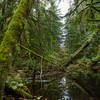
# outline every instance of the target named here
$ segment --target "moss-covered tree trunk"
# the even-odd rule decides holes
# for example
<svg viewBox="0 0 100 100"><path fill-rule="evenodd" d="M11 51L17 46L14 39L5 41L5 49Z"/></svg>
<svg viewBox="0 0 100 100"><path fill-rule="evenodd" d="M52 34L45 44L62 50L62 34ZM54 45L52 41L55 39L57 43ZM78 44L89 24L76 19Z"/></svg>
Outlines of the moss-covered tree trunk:
<svg viewBox="0 0 100 100"><path fill-rule="evenodd" d="M0 100L2 100L3 93L5 85L6 77L7 79L7 74L10 68L10 60L12 56L15 51L18 36L21 34L24 28L24 26L26 22L28 17L33 4L33 1L35 0L21 0L19 5L18 6L18 7L15 12L12 18L12 20L9 25L4 37L2 43L1 41L0 50Z"/></svg>

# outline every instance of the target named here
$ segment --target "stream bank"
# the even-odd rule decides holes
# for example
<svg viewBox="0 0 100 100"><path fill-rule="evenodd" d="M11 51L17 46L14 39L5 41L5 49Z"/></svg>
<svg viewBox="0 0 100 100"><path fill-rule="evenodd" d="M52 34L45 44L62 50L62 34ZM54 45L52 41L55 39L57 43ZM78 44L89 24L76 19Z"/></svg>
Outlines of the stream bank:
<svg viewBox="0 0 100 100"><path fill-rule="evenodd" d="M49 73L42 75L42 79L40 79L39 75L36 75L36 77L32 88L32 80L27 79L27 82L31 82L27 85L29 91L26 91L29 93L33 95L32 99L28 99L29 100L99 100L100 96L99 92L100 88L99 86L100 80L99 75L100 77L100 74L99 69L97 73L92 71L91 69L86 67L81 67L72 65L67 68L66 67L66 72L55 72ZM7 96L12 95L15 99L16 100L25 100L23 99L25 98L29 98L23 95L13 95L13 93L10 93L8 92ZM14 75L17 77L14 77L18 80L17 78L21 78L17 75ZM10 100L14 100L12 99L10 98ZM22 89L24 88L22 87L21 87Z"/></svg>

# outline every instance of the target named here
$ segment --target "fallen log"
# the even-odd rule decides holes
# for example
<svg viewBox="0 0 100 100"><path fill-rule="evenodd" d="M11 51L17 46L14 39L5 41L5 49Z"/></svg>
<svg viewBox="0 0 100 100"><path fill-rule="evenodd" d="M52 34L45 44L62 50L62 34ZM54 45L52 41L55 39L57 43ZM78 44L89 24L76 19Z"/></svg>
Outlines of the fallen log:
<svg viewBox="0 0 100 100"><path fill-rule="evenodd" d="M66 59L66 63L65 61L62 65L64 66L68 66L76 56L77 56L90 44L94 36L95 35L97 35L95 34L99 32L95 32L90 36L89 37L85 43L83 43L83 45L77 50L72 54L71 54L69 58Z"/></svg>
<svg viewBox="0 0 100 100"><path fill-rule="evenodd" d="M11 95L16 98L23 97L24 98L33 99L33 97L30 93L25 91L22 89L13 89L6 84L5 91L5 95Z"/></svg>

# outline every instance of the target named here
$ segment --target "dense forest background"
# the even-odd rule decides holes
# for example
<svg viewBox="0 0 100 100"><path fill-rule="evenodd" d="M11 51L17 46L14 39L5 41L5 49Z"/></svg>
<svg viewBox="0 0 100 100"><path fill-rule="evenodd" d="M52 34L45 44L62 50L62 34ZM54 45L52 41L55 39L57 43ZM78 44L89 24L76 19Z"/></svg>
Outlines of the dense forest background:
<svg viewBox="0 0 100 100"><path fill-rule="evenodd" d="M42 79L43 76L53 75L60 72L62 73L66 73L66 77L69 79L71 83L69 87L70 89L73 85L73 81L78 84L79 88L88 95L93 98L89 100L99 100L100 98L100 41L100 0L76 0L70 1L70 7L67 14L62 17L60 10L57 5L55 0L0 0L0 100L3 100L8 94L15 98L20 97L33 98L35 89L34 90L34 85L37 78ZM65 24L60 20L65 19ZM59 4L60 2L63 0L59 0ZM10 98L9 100L14 100ZM11 91L13 91L13 95Z"/></svg>

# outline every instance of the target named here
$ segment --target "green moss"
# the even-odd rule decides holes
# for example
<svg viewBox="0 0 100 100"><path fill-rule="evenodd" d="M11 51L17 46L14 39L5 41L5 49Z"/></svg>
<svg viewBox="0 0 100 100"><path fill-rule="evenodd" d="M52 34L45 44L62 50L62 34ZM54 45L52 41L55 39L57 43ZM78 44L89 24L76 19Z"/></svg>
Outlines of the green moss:
<svg viewBox="0 0 100 100"><path fill-rule="evenodd" d="M21 94L21 95L30 99L33 99L33 96L27 92L21 89L17 89L17 91L16 89L17 93Z"/></svg>
<svg viewBox="0 0 100 100"><path fill-rule="evenodd" d="M13 48L16 48L17 38L21 33L23 31L25 23L26 23L29 12L31 8L32 2L32 0L21 0L21 1L14 15L13 16L11 23L9 24L7 32L6 32L3 40L0 46L0 62L6 62L8 59L10 55L9 52L10 54L13 50Z"/></svg>
<svg viewBox="0 0 100 100"><path fill-rule="evenodd" d="M7 76L8 75L4 73L8 73L8 71L10 67L8 63L10 60L10 59L12 56L13 55L12 52L15 51L17 40L18 37L22 32L24 28L24 26L27 20L27 18L29 14L32 7L33 1L34 0L21 0L21 1L16 11L15 10L15 14L14 14L10 23L4 37L2 43L1 41L0 50L0 62L2 65L0 69L0 92L4 90L2 90L4 87L5 81ZM3 79L4 77L4 81ZM1 94L0 96L1 98Z"/></svg>

